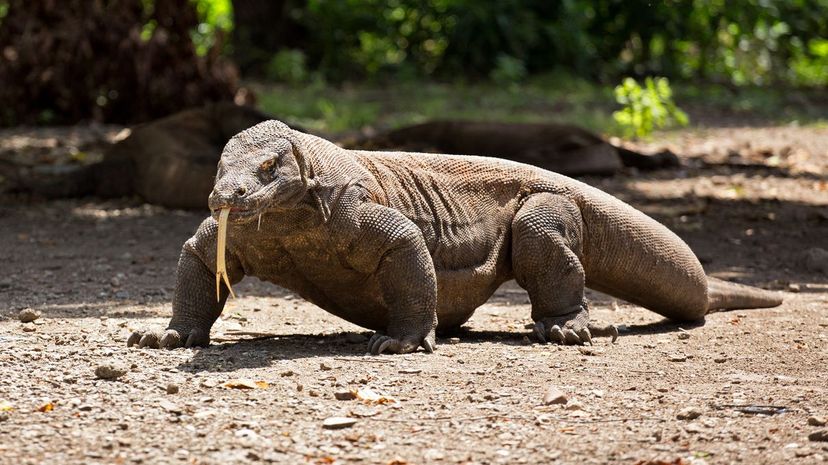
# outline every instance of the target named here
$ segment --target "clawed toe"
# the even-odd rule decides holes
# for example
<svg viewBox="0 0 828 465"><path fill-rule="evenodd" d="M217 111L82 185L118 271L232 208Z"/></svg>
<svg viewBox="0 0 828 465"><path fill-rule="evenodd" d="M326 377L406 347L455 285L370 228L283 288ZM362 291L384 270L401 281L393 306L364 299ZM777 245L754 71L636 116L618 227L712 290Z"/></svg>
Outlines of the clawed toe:
<svg viewBox="0 0 828 465"><path fill-rule="evenodd" d="M549 324L548 322L538 321L533 328L533 333L540 343L552 343L568 345L593 345L593 336L606 337L612 337L614 343L618 336L618 332L616 327L612 325L608 325L604 327L590 325L587 327L577 327L577 325L564 325L563 328L557 324Z"/></svg>
<svg viewBox="0 0 828 465"><path fill-rule="evenodd" d="M169 349L173 349L181 347L188 347L205 346L209 345L209 334L199 329L193 329L189 331L180 331L173 329L168 329L160 336L158 331L148 330L136 331L131 334L127 341L127 347L137 346L138 348Z"/></svg>
<svg viewBox="0 0 828 465"><path fill-rule="evenodd" d="M373 355L379 355L383 353L393 353L402 354L416 351L421 344L428 353L434 352L434 338L433 334L425 338L420 344L407 339L400 340L391 337L382 333L377 332L370 339L368 345L368 351Z"/></svg>

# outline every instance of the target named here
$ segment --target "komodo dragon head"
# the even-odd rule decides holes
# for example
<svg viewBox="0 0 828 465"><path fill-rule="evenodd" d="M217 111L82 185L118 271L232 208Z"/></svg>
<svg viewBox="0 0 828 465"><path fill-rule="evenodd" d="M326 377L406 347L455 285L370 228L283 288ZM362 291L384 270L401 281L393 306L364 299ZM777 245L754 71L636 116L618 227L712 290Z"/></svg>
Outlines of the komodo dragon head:
<svg viewBox="0 0 828 465"><path fill-rule="evenodd" d="M216 216L221 209L230 208L229 222L244 223L253 220L265 211L295 207L305 196L309 187L308 165L300 143L294 132L285 124L271 119L254 126L232 137L223 150L218 166L214 187L208 199L208 205Z"/></svg>

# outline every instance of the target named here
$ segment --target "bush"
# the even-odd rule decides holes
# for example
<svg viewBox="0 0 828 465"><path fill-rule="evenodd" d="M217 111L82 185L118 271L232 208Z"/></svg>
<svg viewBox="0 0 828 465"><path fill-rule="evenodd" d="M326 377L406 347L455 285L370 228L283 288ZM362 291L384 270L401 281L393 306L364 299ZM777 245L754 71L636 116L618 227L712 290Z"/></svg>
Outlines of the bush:
<svg viewBox="0 0 828 465"><path fill-rule="evenodd" d="M288 49L279 51L275 54L268 64L266 71L266 76L272 80L293 84L297 84L306 80L308 76L305 54L299 50Z"/></svg>
<svg viewBox="0 0 828 465"><path fill-rule="evenodd" d="M616 102L623 105L622 109L613 113L613 118L623 129L628 136L641 137L647 136L657 129L667 128L673 125L687 126L689 120L686 114L676 106L672 99L672 91L667 78L646 78L644 88L635 80L629 77L624 79L622 83L615 88Z"/></svg>

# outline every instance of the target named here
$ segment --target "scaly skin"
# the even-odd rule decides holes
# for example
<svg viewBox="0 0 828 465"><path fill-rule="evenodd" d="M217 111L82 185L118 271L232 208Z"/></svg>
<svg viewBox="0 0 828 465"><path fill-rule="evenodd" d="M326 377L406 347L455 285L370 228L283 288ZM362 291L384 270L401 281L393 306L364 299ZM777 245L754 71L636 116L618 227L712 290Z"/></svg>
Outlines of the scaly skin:
<svg viewBox="0 0 828 465"><path fill-rule="evenodd" d="M431 352L435 346L435 332L460 327L505 280L514 279L529 292L538 340L570 344L590 343L592 335L618 335L614 327L590 326L584 286L604 291L677 320L697 320L714 308L778 305L779 299L767 292L717 281L708 297L708 278L688 246L664 226L613 197L570 178L527 165L483 157L356 151L342 149L320 138L295 131L276 121L267 121L242 132L229 141L222 156L209 204L214 213L184 246L179 264L172 319L164 335L142 330L130 336L129 345L169 348L209 344L209 330L221 311L227 291L216 303L214 282L218 210L231 207L226 260L231 283L250 275L288 288L322 308L349 321L378 331L368 344L371 353L407 353L422 347Z"/></svg>

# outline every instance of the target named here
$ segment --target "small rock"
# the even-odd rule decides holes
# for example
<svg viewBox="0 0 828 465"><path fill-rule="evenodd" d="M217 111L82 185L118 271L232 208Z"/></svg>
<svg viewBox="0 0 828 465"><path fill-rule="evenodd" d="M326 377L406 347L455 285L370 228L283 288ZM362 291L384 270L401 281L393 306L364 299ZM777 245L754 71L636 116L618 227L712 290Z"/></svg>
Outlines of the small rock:
<svg viewBox="0 0 828 465"><path fill-rule="evenodd" d="M294 372L291 370L286 370L288 371L281 372L280 375L282 377L289 377L294 375Z"/></svg>
<svg viewBox="0 0 828 465"><path fill-rule="evenodd" d="M702 412L694 407L689 407L682 409L677 413L676 418L682 420L692 420L697 418L701 416Z"/></svg>
<svg viewBox="0 0 828 465"><path fill-rule="evenodd" d="M828 422L825 417L814 416L810 416L807 421L808 425L815 426L825 426Z"/></svg>
<svg viewBox="0 0 828 465"><path fill-rule="evenodd" d="M820 442L828 442L828 429L824 429L813 432L808 435L808 439L811 441Z"/></svg>
<svg viewBox="0 0 828 465"><path fill-rule="evenodd" d="M169 412L177 415L182 413L182 408L176 404L172 402L165 400L161 400L158 405L163 409Z"/></svg>
<svg viewBox="0 0 828 465"><path fill-rule="evenodd" d="M349 390L346 390L342 391L338 391L334 393L335 398L338 400L352 400L356 398L356 393L353 391Z"/></svg>
<svg viewBox="0 0 828 465"><path fill-rule="evenodd" d="M680 340L686 340L690 338L690 333L687 332L683 330L682 330L677 334L677 338Z"/></svg>
<svg viewBox="0 0 828 465"><path fill-rule="evenodd" d="M33 322L41 317L41 313L31 308L25 308L19 312L18 317L19 321L23 323L28 323Z"/></svg>
<svg viewBox="0 0 828 465"><path fill-rule="evenodd" d="M119 367L109 364L99 365L95 370L95 376L100 379L104 379L109 380L117 379L126 374L127 370L125 368Z"/></svg>
<svg viewBox="0 0 828 465"><path fill-rule="evenodd" d="M593 346L578 346L578 350L582 355L589 356L598 356L603 354L603 349Z"/></svg>
<svg viewBox="0 0 828 465"><path fill-rule="evenodd" d="M458 344L460 343L460 339L457 337L452 337L447 340L448 345L449 344Z"/></svg>
<svg viewBox="0 0 828 465"><path fill-rule="evenodd" d="M727 358L725 357L716 357L718 358L714 358L714 362L717 363L723 363L727 361Z"/></svg>
<svg viewBox="0 0 828 465"><path fill-rule="evenodd" d="M218 380L212 379L203 379L200 384L202 387L209 388L215 388L219 384Z"/></svg>
<svg viewBox="0 0 828 465"><path fill-rule="evenodd" d="M320 370L324 371L328 371L332 370L332 367L323 362L324 363L320 363Z"/></svg>
<svg viewBox="0 0 828 465"><path fill-rule="evenodd" d="M806 270L816 273L828 274L828 250L817 247L813 247L804 252L803 261L803 265Z"/></svg>
<svg viewBox="0 0 828 465"><path fill-rule="evenodd" d="M0 422L6 421L10 418L8 413L6 412L0 412Z"/></svg>
<svg viewBox="0 0 828 465"><path fill-rule="evenodd" d="M322 428L329 429L341 429L350 427L356 424L358 421L357 419L344 417L329 417L323 421Z"/></svg>
<svg viewBox="0 0 828 465"><path fill-rule="evenodd" d="M687 360L687 356L683 354L674 354L676 355L671 355L669 359L672 362L684 362Z"/></svg>
<svg viewBox="0 0 828 465"><path fill-rule="evenodd" d="M568 410L572 411L577 410L581 410L583 409L583 405L579 402L577 400L573 400L572 402L567 403L565 409Z"/></svg>
<svg viewBox="0 0 828 465"><path fill-rule="evenodd" d="M554 386L550 386L544 395L543 400L544 405L565 404L569 401L567 397L561 390Z"/></svg>
<svg viewBox="0 0 828 465"><path fill-rule="evenodd" d="M22 330L25 332L35 332L37 328L31 323L27 323L22 325Z"/></svg>
<svg viewBox="0 0 828 465"><path fill-rule="evenodd" d="M167 385L166 390L167 394L177 394L179 391L179 386L173 383L171 383Z"/></svg>

